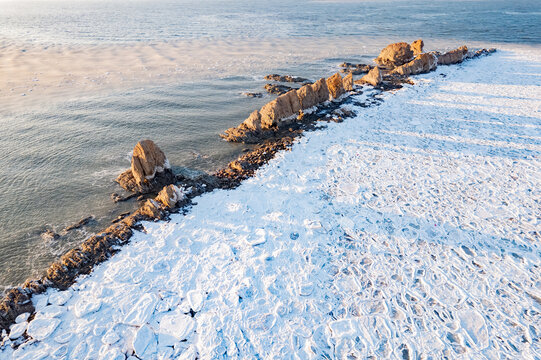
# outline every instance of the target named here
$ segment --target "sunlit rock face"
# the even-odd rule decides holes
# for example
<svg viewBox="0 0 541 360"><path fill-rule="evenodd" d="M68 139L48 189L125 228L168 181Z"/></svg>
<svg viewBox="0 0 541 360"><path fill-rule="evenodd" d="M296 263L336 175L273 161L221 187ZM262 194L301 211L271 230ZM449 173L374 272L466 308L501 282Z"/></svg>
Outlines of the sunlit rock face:
<svg viewBox="0 0 541 360"><path fill-rule="evenodd" d="M426 73L435 70L437 66L438 61L436 55L429 53L423 53L425 54L420 54L413 60L405 64L394 69L390 74L395 74L405 76L413 75L417 74Z"/></svg>
<svg viewBox="0 0 541 360"><path fill-rule="evenodd" d="M458 63L462 62L468 53L468 48L465 46L461 46L461 47L438 56L438 64L441 65L449 65Z"/></svg>
<svg viewBox="0 0 541 360"><path fill-rule="evenodd" d="M124 189L134 192L146 193L158 190L164 186L175 182L175 177L171 170L170 165L163 151L151 140L141 140L134 148L131 163L131 168L120 175L116 180Z"/></svg>
<svg viewBox="0 0 541 360"><path fill-rule="evenodd" d="M404 64L408 62L413 58L414 54L409 44L404 42L400 42L398 43L390 44L381 51L378 57L374 60L380 67L392 69L393 68Z"/></svg>

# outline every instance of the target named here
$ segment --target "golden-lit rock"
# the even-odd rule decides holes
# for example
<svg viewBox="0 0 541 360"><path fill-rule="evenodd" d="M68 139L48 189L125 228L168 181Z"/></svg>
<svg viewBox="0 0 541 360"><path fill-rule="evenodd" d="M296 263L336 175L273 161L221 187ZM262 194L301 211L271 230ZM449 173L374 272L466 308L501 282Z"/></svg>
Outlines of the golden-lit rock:
<svg viewBox="0 0 541 360"><path fill-rule="evenodd" d="M391 69L398 66L402 65L412 60L414 54L409 44L404 42L397 43L391 44L384 48L379 55L375 60L378 65L382 67Z"/></svg>
<svg viewBox="0 0 541 360"><path fill-rule="evenodd" d="M355 83L364 84L369 84L375 86L379 85L381 83L382 79L382 75L380 70L378 67L374 67L368 74L364 76L359 80Z"/></svg>
<svg viewBox="0 0 541 360"><path fill-rule="evenodd" d="M466 46L462 46L456 49L440 55L438 55L438 65L447 65L456 64L462 62L468 53L468 49Z"/></svg>
<svg viewBox="0 0 541 360"><path fill-rule="evenodd" d="M422 39L419 39L411 43L410 47L412 50L415 57L423 52L424 43Z"/></svg>
<svg viewBox="0 0 541 360"><path fill-rule="evenodd" d="M418 74L425 73L435 70L437 67L437 58L434 54L430 53L422 53L424 54L419 54L416 58L408 63L398 67L392 70L391 74L406 76Z"/></svg>
<svg viewBox="0 0 541 360"><path fill-rule="evenodd" d="M345 91L353 91L353 74L350 72L344 77L342 81L343 83L343 87Z"/></svg>
<svg viewBox="0 0 541 360"><path fill-rule="evenodd" d="M345 93L345 91L343 85L343 81L341 75L337 72L326 80L327 86L329 93L331 99L337 99Z"/></svg>

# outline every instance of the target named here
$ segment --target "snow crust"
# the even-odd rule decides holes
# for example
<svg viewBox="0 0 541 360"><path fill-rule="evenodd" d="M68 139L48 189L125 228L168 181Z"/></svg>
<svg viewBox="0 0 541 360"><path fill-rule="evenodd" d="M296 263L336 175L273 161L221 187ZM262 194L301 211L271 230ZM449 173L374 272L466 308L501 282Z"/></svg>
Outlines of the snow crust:
<svg viewBox="0 0 541 360"><path fill-rule="evenodd" d="M15 349L16 340L8 340L0 352L0 358L124 359L134 355L142 359L278 358L283 359L334 358L481 358L541 358L541 252L539 234L541 187L541 48L502 52L415 78L418 84L384 96L384 103L368 108L349 105L359 116L311 133L300 139L289 153L285 151L237 189L202 195L187 215L172 215L170 222L144 223L146 233L140 232L119 253L63 293L53 290L34 298L38 315L28 324L25 318L11 329L17 336L25 328L31 339Z"/></svg>

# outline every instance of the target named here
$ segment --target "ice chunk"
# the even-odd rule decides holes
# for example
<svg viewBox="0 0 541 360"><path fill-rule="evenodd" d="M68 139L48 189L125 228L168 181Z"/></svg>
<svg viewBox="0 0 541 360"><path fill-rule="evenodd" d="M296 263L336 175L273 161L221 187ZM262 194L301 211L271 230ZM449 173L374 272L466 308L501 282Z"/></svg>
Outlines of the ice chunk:
<svg viewBox="0 0 541 360"><path fill-rule="evenodd" d="M15 323L20 324L18 323L26 322L28 319L30 315L30 313L25 313L18 315L15 320Z"/></svg>
<svg viewBox="0 0 541 360"><path fill-rule="evenodd" d="M200 311L202 307L203 299L203 294L201 291L197 290L192 290L188 292L187 297L192 310L196 312Z"/></svg>
<svg viewBox="0 0 541 360"><path fill-rule="evenodd" d="M53 305L58 305L60 306L65 304L72 296L72 292L68 290L69 291L63 291L53 292L49 297L49 302Z"/></svg>
<svg viewBox="0 0 541 360"><path fill-rule="evenodd" d="M464 310L459 312L458 316L461 324L470 337L479 348L480 349L484 349L488 347L489 343L488 334L484 318L477 311L473 310Z"/></svg>
<svg viewBox="0 0 541 360"><path fill-rule="evenodd" d="M82 297L75 305L74 310L75 316L81 318L89 314L93 313L97 311L101 308L101 301L97 299L93 298Z"/></svg>
<svg viewBox="0 0 541 360"><path fill-rule="evenodd" d="M143 359L152 358L152 355L156 353L157 347L157 343L155 334L151 328L147 325L142 325L138 330L135 335L133 339L132 346L135 353L138 357Z"/></svg>
<svg viewBox="0 0 541 360"><path fill-rule="evenodd" d="M56 329L61 322L59 319L53 318L52 319L46 318L38 318L31 321L28 327L27 331L28 335L35 339L40 341L45 339L51 335Z"/></svg>
<svg viewBox="0 0 541 360"><path fill-rule="evenodd" d="M10 339L14 339L18 338L23 335L23 334L26 330L28 325L28 323L24 322L20 323L17 323L11 326L10 331L9 337Z"/></svg>
<svg viewBox="0 0 541 360"><path fill-rule="evenodd" d="M159 299L155 294L145 294L133 307L130 312L125 316L124 322L125 324L139 326L144 324L148 322L152 316Z"/></svg>
<svg viewBox="0 0 541 360"><path fill-rule="evenodd" d="M176 311L165 314L161 319L159 328L158 339L160 346L172 346L182 340L189 338L189 335L195 330L195 320L191 317L182 313L178 308Z"/></svg>

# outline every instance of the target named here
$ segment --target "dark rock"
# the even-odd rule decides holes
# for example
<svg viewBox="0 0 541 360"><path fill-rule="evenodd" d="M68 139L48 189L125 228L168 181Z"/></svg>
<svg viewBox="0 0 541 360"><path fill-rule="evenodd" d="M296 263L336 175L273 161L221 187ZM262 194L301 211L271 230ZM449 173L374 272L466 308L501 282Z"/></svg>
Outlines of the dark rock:
<svg viewBox="0 0 541 360"><path fill-rule="evenodd" d="M279 95L284 94L292 90L293 88L288 86L282 85L271 84L267 84L263 87L267 90L268 93L273 94Z"/></svg>
<svg viewBox="0 0 541 360"><path fill-rule="evenodd" d="M263 94L258 92L244 92L241 94L247 97L258 98L262 98L263 96Z"/></svg>
<svg viewBox="0 0 541 360"><path fill-rule="evenodd" d="M122 220L128 216L129 214L130 216L130 212L125 212L118 215L114 220L113 219L111 223L113 223L113 224L118 222Z"/></svg>
<svg viewBox="0 0 541 360"><path fill-rule="evenodd" d="M90 223L95 221L95 220L94 216L91 216L84 218L75 223L71 225L66 227L63 232L67 232L73 230L78 229Z"/></svg>
<svg viewBox="0 0 541 360"><path fill-rule="evenodd" d="M265 80L270 80L280 82L302 83L306 84L311 82L310 80L305 78L299 77L295 77L288 75L283 76L276 74L271 74L264 77Z"/></svg>
<svg viewBox="0 0 541 360"><path fill-rule="evenodd" d="M340 65L341 68L342 66L341 72L346 73L350 73L353 75L359 75L367 73L373 68L373 66L365 64L354 64L346 62L345 62Z"/></svg>

